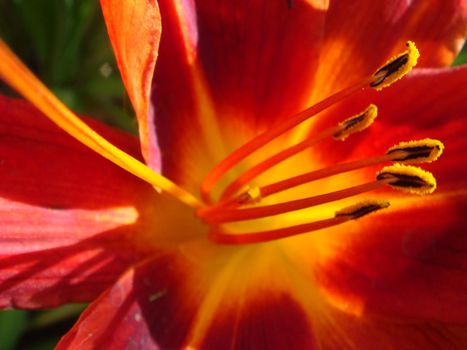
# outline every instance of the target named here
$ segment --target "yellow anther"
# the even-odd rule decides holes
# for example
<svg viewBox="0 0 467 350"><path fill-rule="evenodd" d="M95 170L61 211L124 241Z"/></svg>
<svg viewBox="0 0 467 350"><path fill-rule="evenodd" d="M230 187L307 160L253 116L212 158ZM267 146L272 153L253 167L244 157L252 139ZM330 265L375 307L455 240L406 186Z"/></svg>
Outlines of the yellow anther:
<svg viewBox="0 0 467 350"><path fill-rule="evenodd" d="M386 201L368 200L369 201L364 201L347 207L340 210L335 213L335 217L347 217L350 219L357 219L361 217L369 214L378 210L383 209L389 207L390 203Z"/></svg>
<svg viewBox="0 0 467 350"><path fill-rule="evenodd" d="M413 42L409 40L406 44L408 49L402 53L391 58L373 74L373 78L369 85L379 91L395 82L411 71L416 64L420 55L418 50Z"/></svg>
<svg viewBox="0 0 467 350"><path fill-rule="evenodd" d="M427 138L427 139L406 142L402 142L388 149L387 153L385 154L393 156L392 161L399 163L409 164L422 163L429 163L438 159L441 155L444 149L444 145L441 141Z"/></svg>
<svg viewBox="0 0 467 350"><path fill-rule="evenodd" d="M359 132L367 128L372 124L375 119L377 115L378 110L376 105L370 104L365 111L364 111L345 120L339 124L340 130L332 136L336 139L343 141L349 136L354 133Z"/></svg>
<svg viewBox="0 0 467 350"><path fill-rule="evenodd" d="M436 180L432 174L418 167L396 164L394 165L384 167L376 176L377 180L385 181L390 186L404 192L421 195L432 193L436 188Z"/></svg>

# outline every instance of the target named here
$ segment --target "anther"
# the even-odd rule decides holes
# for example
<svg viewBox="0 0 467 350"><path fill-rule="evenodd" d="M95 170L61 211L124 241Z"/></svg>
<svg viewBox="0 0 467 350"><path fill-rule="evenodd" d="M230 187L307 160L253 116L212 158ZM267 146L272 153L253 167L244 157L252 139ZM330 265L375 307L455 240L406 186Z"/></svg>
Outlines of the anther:
<svg viewBox="0 0 467 350"><path fill-rule="evenodd" d="M335 217L346 217L353 220L362 217L379 210L389 207L390 203L386 201L367 200L367 201L360 202L354 205L344 208L340 210L335 213Z"/></svg>
<svg viewBox="0 0 467 350"><path fill-rule="evenodd" d="M417 167L395 164L396 165L386 166L377 174L376 179L385 182L390 186L396 189L398 189L404 192L421 195L432 193L436 188L436 180L432 174Z"/></svg>
<svg viewBox="0 0 467 350"><path fill-rule="evenodd" d="M370 104L366 110L345 120L339 124L340 130L333 135L334 138L343 141L349 136L354 133L359 132L367 128L372 124L376 117L378 112L377 108L374 104Z"/></svg>
<svg viewBox="0 0 467 350"><path fill-rule="evenodd" d="M408 49L404 52L390 59L373 74L373 78L369 85L379 91L395 82L411 71L414 66L415 66L420 55L418 50L412 41L408 41L406 44Z"/></svg>
<svg viewBox="0 0 467 350"><path fill-rule="evenodd" d="M390 148L385 154L393 156L392 160L399 163L411 164L418 163L432 162L438 159L441 155L444 149L444 145L441 141L427 138L427 139L406 142L402 142Z"/></svg>

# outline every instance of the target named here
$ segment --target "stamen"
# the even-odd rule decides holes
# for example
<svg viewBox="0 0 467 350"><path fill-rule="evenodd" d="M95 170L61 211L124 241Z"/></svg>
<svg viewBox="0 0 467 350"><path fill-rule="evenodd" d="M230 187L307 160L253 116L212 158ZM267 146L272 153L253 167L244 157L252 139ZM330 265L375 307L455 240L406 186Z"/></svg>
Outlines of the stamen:
<svg viewBox="0 0 467 350"><path fill-rule="evenodd" d="M418 163L423 163L425 162L430 163L438 159L441 155L444 149L444 145L441 141L427 138L427 139L406 142L402 142L392 147L388 150L386 154L393 155L392 160L399 163L409 163L413 164Z"/></svg>
<svg viewBox="0 0 467 350"><path fill-rule="evenodd" d="M411 71L414 66L415 66L420 55L418 50L413 42L409 40L406 44L408 50L390 59L380 68L373 74L373 79L369 85L379 91L395 82Z"/></svg>
<svg viewBox="0 0 467 350"><path fill-rule="evenodd" d="M412 164L426 162L431 162L437 160L442 153L444 146L440 141L431 139L426 139L422 140L406 142L402 142L397 145L390 148L384 156L378 156L346 163L339 164L326 168L310 172L260 187L261 199L273 194L284 191L297 186L324 178L374 165L385 162L390 161L407 164ZM432 150L429 155L428 152L424 147L428 147ZM245 200L242 204L246 204ZM405 147L409 145L412 147Z"/></svg>
<svg viewBox="0 0 467 350"><path fill-rule="evenodd" d="M350 219L356 219L374 212L378 210L386 208L390 206L390 203L386 201L377 201L373 200L361 202L356 204L342 209L336 212L335 217L347 217Z"/></svg>
<svg viewBox="0 0 467 350"><path fill-rule="evenodd" d="M176 198L182 202L194 208L198 208L202 205L199 200L163 176L158 174L141 162L113 145L98 134L83 122L60 101L53 95L15 55L4 42L0 38L0 76L4 81L21 94L30 102L34 105L51 120L70 135L94 151L127 171Z"/></svg>
<svg viewBox="0 0 467 350"><path fill-rule="evenodd" d="M397 56L390 60L370 77L354 85L334 94L322 101L287 119L281 123L262 133L233 152L216 165L206 176L201 185L201 195L203 200L207 203L212 203L212 199L210 193L221 177L241 161L248 156L271 141L289 130L319 113L347 97L368 86L380 90L385 87L400 79L416 65L419 53L414 43L409 40L406 44L408 48L405 52Z"/></svg>
<svg viewBox="0 0 467 350"><path fill-rule="evenodd" d="M373 122L377 115L377 107L374 105L369 105L366 110L340 123L336 127L330 128L320 133L282 151L257 164L242 174L230 184L225 189L221 196L221 202L231 196L247 183L274 166L302 151L313 146L320 141L330 136L332 136L337 139L343 140L352 134L363 130L370 126Z"/></svg>
<svg viewBox="0 0 467 350"><path fill-rule="evenodd" d="M323 132L318 135L309 138L297 144L282 151L259 163L249 169L227 186L221 196L221 200L224 200L230 197L247 183L274 166L302 151L313 146L320 141L335 134L338 128L334 127Z"/></svg>
<svg viewBox="0 0 467 350"><path fill-rule="evenodd" d="M432 174L417 167L397 164L385 167L377 174L377 180L386 181L388 185L396 189L413 194L422 195L432 193L436 188L436 180Z"/></svg>
<svg viewBox="0 0 467 350"><path fill-rule="evenodd" d="M384 162L390 161L392 158L389 154L384 156L378 156L346 163L339 164L326 168L306 173L274 183L260 187L261 198L263 198L304 184L324 178L362 168L378 164Z"/></svg>
<svg viewBox="0 0 467 350"><path fill-rule="evenodd" d="M343 141L349 136L354 133L359 132L369 127L374 121L377 115L377 109L376 105L372 104L367 107L367 109L359 114L351 117L340 123L339 122L340 131L333 135L336 139Z"/></svg>
<svg viewBox="0 0 467 350"><path fill-rule="evenodd" d="M220 178L242 160L257 150L276 138L294 127L307 120L338 102L360 90L364 89L368 83L368 78L358 83L336 93L316 104L306 109L283 121L279 124L267 130L240 147L230 154L215 166L205 177L201 185L201 196L206 203L212 203L210 193Z"/></svg>
<svg viewBox="0 0 467 350"><path fill-rule="evenodd" d="M328 193L311 197L275 204L265 206L241 209L219 208L202 208L198 210L198 215L206 222L210 224L250 220L272 216L315 206L344 199L353 196L378 189L386 185L386 181L376 181Z"/></svg>
<svg viewBox="0 0 467 350"><path fill-rule="evenodd" d="M381 209L387 208L390 203L381 201L366 201L343 209L337 212L334 218L327 219L309 223L283 228L273 230L235 234L222 231L219 226L215 226L209 233L209 239L217 243L226 244L248 244L265 242L289 237L300 234L307 233L342 224L351 220L357 219Z"/></svg>
<svg viewBox="0 0 467 350"><path fill-rule="evenodd" d="M289 237L331 227L344 223L350 220L348 217L335 217L328 219L322 220L305 224L297 225L285 228L265 231L236 234L225 232L216 227L213 228L209 233L208 238L215 243L224 244L249 244L265 242Z"/></svg>

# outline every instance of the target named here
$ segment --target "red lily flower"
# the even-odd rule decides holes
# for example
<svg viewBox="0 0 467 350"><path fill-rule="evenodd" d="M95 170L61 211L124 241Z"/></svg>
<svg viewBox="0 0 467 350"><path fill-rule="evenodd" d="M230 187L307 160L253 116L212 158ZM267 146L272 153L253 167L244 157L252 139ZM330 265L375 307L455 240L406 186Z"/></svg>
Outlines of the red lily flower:
<svg viewBox="0 0 467 350"><path fill-rule="evenodd" d="M464 216L467 208L466 138L460 134L467 118L467 67L442 68L451 63L465 39L467 10L464 0L398 1L264 1L101 1L102 6L121 73L140 124L141 155L135 138L85 118L83 124L43 87L2 43L0 47L0 76L42 111L23 101L0 97L0 184L0 306L37 309L72 302L93 301L74 327L59 343L58 349L144 348L263 349L375 349L463 349L467 347L467 234ZM421 54L419 65L408 77L381 91L374 91L412 68L418 51L410 41L408 51L390 59L408 39L416 42ZM445 144L446 152L438 162L421 165L435 174L439 186L434 194L422 197L416 195L433 191L436 183L432 175L406 163L434 162ZM379 108L379 118L373 123L376 107L360 112L372 102ZM416 194L399 193L394 187Z"/></svg>

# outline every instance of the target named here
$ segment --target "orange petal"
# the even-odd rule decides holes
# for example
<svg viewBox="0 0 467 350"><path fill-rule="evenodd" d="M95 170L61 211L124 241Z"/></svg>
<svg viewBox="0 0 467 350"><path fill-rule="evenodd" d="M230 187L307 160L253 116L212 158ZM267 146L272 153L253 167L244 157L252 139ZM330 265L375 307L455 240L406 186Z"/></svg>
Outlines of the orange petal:
<svg viewBox="0 0 467 350"><path fill-rule="evenodd" d="M214 308L214 315L205 312L205 306L213 301L212 296L218 292L211 292L215 285L203 285L203 280L192 281L188 272L194 265L191 257L187 261L179 255L170 253L139 265L130 270L110 289L88 308L75 326L62 340L57 349L87 349L98 348L104 344L113 348L124 348L137 343L147 348L177 349L184 347L211 349L227 348L234 349L270 349L297 348L304 346L308 349L316 348L313 332L308 319L301 306L285 293L270 292L268 287L255 292L255 298L250 298L246 295L238 295L239 298L231 299L229 290L220 300L220 305ZM207 328L198 326L206 321ZM226 276L216 276L215 282Z"/></svg>
<svg viewBox="0 0 467 350"><path fill-rule="evenodd" d="M330 349L343 350L347 349L374 350L377 343L377 349L392 350L407 350L422 349L426 350L447 349L463 349L467 347L467 329L465 325L450 324L437 321L424 322L419 320L380 318L367 315L361 317L349 315L336 310L329 314L329 322L320 325L318 331L323 349Z"/></svg>
<svg viewBox="0 0 467 350"><path fill-rule="evenodd" d="M257 349L320 349L317 343L314 330L300 304L286 294L278 294L265 292L263 296L253 300L248 300L238 304L234 301L228 306L219 309L201 343L199 348L206 349L219 349L228 344L229 348L241 350L246 348Z"/></svg>
<svg viewBox="0 0 467 350"><path fill-rule="evenodd" d="M286 117L302 108L308 97L313 84L313 78L317 68L326 10L326 1L283 1L271 2L266 0L244 1L215 1L200 1L197 5L197 12L199 27L199 55L219 117L244 119L253 125L259 121L262 127L282 117Z"/></svg>
<svg viewBox="0 0 467 350"><path fill-rule="evenodd" d="M321 53L321 64L316 82L315 98L320 99L330 93L357 81L370 74L388 58L401 50L404 46L405 41L410 40L415 42L421 53L419 67L433 67L449 65L462 47L466 35L467 23L467 7L463 0L431 0L421 1L387 0L378 1L366 0L357 2L350 0L331 1L326 17L326 32Z"/></svg>
<svg viewBox="0 0 467 350"><path fill-rule="evenodd" d="M139 123L141 143L143 154L149 165L156 170L160 172L160 157L154 127L149 118L151 85L157 56L161 31L161 21L157 1L134 0L125 2L109 0L101 0L101 4L108 31L122 77L127 91L134 108Z"/></svg>
<svg viewBox="0 0 467 350"><path fill-rule="evenodd" d="M68 302L82 302L91 300L110 284L122 270L145 254L132 239L148 230L140 207L153 201L156 195L150 187L96 154L64 133L27 103L19 100L0 97L0 198L0 305L28 308L49 307ZM138 141L132 136L112 130L94 121L86 121L122 148L135 154L139 153Z"/></svg>
<svg viewBox="0 0 467 350"><path fill-rule="evenodd" d="M348 226L346 231L336 236L336 249L340 252L334 257L321 263L316 269L319 282L331 299L340 300L346 305L363 305L364 313L386 317L467 323L467 307L464 301L467 296L467 274L465 268L467 264L467 228L464 217L467 209L466 174L464 170L464 186L456 192L435 194L422 199L416 198L405 198L393 201L391 208L382 213Z"/></svg>
<svg viewBox="0 0 467 350"><path fill-rule="evenodd" d="M278 1L273 4L266 0L232 1L191 1L159 1L164 26L154 82L153 97L158 135L161 148L171 156L164 157L164 169L172 178L184 173L196 174L196 170L190 168L194 162L189 159L196 159L198 167L205 166L202 175L224 156L230 147L228 133L232 136L242 134L236 145L249 135L238 125L239 121L246 123L248 128L257 129L302 108L312 86L312 79L316 69L324 18L324 1L294 1L290 8L287 1Z"/></svg>
<svg viewBox="0 0 467 350"><path fill-rule="evenodd" d="M193 316L193 303L189 308L190 303L180 292L180 285L183 281L185 272L178 262L176 255L169 254L152 259L129 270L117 281L115 285L104 293L84 311L78 322L62 339L56 349L77 349L81 350L94 349L105 347L115 349L133 348L156 349L177 349L181 348Z"/></svg>

